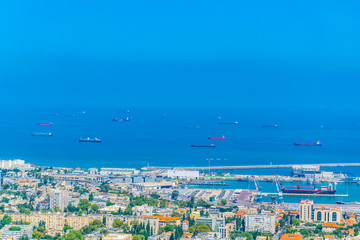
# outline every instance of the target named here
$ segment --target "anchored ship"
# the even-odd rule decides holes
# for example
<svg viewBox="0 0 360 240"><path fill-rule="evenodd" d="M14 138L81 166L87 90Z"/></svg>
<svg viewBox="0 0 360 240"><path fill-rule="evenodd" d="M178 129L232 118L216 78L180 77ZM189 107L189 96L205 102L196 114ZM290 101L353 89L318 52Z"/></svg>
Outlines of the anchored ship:
<svg viewBox="0 0 360 240"><path fill-rule="evenodd" d="M39 123L37 124L43 126L46 125L53 125L53 123L51 122L49 123Z"/></svg>
<svg viewBox="0 0 360 240"><path fill-rule="evenodd" d="M47 132L36 132L32 133L32 136L53 136L53 133Z"/></svg>
<svg viewBox="0 0 360 240"><path fill-rule="evenodd" d="M263 127L275 127L275 128L279 126L276 124L272 124L274 125L263 125Z"/></svg>
<svg viewBox="0 0 360 240"><path fill-rule="evenodd" d="M238 124L238 121L234 121L236 122L220 122L217 124Z"/></svg>
<svg viewBox="0 0 360 240"><path fill-rule="evenodd" d="M215 144L212 144L208 145L191 145L191 147L216 147L216 145Z"/></svg>
<svg viewBox="0 0 360 240"><path fill-rule="evenodd" d="M297 186L285 185L281 185L281 189L283 193L302 194L321 194L330 195L335 194L336 190L334 189L330 183L328 187L324 186L321 186L321 188L317 188L316 184L312 186L301 186L298 184Z"/></svg>
<svg viewBox="0 0 360 240"><path fill-rule="evenodd" d="M129 117L125 117L123 118L113 118L112 121L119 121L120 122L125 121L129 121L132 119Z"/></svg>
<svg viewBox="0 0 360 240"><path fill-rule="evenodd" d="M87 142L100 143L103 141L98 138L96 138L92 139L88 137L89 138L81 138L77 141L82 142Z"/></svg>
<svg viewBox="0 0 360 240"><path fill-rule="evenodd" d="M223 137L208 137L208 139L215 140L225 140L225 136L221 136Z"/></svg>
<svg viewBox="0 0 360 240"><path fill-rule="evenodd" d="M322 146L322 143L319 141L315 142L305 142L307 143L295 142L294 145L297 146Z"/></svg>

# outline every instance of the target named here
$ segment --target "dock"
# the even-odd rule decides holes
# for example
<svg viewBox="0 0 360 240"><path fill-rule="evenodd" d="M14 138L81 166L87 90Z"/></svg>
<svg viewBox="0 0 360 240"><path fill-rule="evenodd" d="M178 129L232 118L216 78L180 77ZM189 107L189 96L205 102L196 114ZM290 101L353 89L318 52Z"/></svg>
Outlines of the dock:
<svg viewBox="0 0 360 240"><path fill-rule="evenodd" d="M287 193L283 193L284 196L314 196L318 197L318 196L335 197L347 197L350 195L346 194L301 194ZM265 196L270 195L278 195L278 193L263 193L261 194Z"/></svg>
<svg viewBox="0 0 360 240"><path fill-rule="evenodd" d="M209 166L199 167L176 167L174 168L178 170L223 170L242 169L262 169L275 168L273 169L280 168L291 168L295 166L310 165L322 167L360 167L360 163L328 163L316 164L312 164L308 163L310 164L283 164L275 165L271 164L267 165L252 165L230 166L215 166L207 167ZM158 170L173 169L174 167L154 167L146 166L148 167L144 167L140 170L149 171L154 170Z"/></svg>

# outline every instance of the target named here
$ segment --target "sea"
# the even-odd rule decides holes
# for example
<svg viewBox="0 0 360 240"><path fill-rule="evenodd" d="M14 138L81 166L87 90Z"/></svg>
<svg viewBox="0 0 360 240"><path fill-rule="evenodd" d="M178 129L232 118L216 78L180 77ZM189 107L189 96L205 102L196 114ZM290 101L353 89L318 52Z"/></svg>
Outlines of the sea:
<svg viewBox="0 0 360 240"><path fill-rule="evenodd" d="M108 107L106 108L44 107L42 108L12 108L2 109L2 115L0 119L0 159L21 159L40 166L52 166L90 168L113 167L140 168L146 166L174 167L183 166L208 166L208 159L212 158L211 166L282 164L347 163L360 162L360 112L351 109L343 110L314 109L310 110L279 109L274 110L230 109L189 109L181 108L164 109L158 108L134 109ZM258 174L271 175L276 174L289 175L291 169L282 168L276 169L224 170L235 174ZM360 167L328 167L321 170L347 173L350 176L360 176ZM341 193L360 191L360 186L353 184L338 188ZM314 142L320 140L323 146L294 146L294 142ZM78 143L81 137L99 138L103 143ZM53 132L53 137L30 136L34 132ZM216 148L199 148L189 147L193 144L198 145L216 144ZM360 194L356 194L342 201L360 201ZM111 119L131 116L131 121L118 122ZM245 188L244 183L232 182L231 187ZM273 184L265 183L270 192L277 191ZM225 136L226 140L209 140L208 137L221 137ZM291 201L299 201L298 197L284 197ZM50 123L54 125L41 126L37 123ZM279 127L263 127L263 125L275 125ZM235 121L239 124L218 124L221 123L231 123Z"/></svg>

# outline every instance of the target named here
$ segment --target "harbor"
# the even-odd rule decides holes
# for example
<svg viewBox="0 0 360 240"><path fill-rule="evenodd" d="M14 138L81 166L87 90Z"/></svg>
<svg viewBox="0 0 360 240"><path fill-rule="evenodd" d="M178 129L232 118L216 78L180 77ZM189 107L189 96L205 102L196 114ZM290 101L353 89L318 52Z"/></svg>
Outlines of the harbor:
<svg viewBox="0 0 360 240"><path fill-rule="evenodd" d="M276 165L271 164L267 165L251 165L229 166L221 166L199 167L175 167L175 169L182 170L224 170L243 169L263 169L274 168L272 169L281 168L291 168L295 166L301 166L304 164L278 164ZM312 164L310 165L321 167L360 167L360 163L322 163L318 164ZM174 168L172 167L157 167L147 166L140 169L146 171L154 170L169 169Z"/></svg>

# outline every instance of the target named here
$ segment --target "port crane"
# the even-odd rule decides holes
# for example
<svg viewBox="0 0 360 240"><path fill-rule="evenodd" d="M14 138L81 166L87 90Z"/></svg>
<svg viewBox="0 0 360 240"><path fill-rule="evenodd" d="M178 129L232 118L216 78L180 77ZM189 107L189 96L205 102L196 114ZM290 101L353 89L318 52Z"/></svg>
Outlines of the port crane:
<svg viewBox="0 0 360 240"><path fill-rule="evenodd" d="M219 158L204 158L204 160L208 161L209 165L208 164L209 175L210 177L211 170L211 166L210 165L211 161L218 160L223 160Z"/></svg>
<svg viewBox="0 0 360 240"><path fill-rule="evenodd" d="M256 178L254 176L253 178L253 182L254 180L255 187L257 191L256 201L257 203L261 203L262 201L262 188L259 184Z"/></svg>
<svg viewBox="0 0 360 240"><path fill-rule="evenodd" d="M277 203L280 204L283 202L283 195L280 185L278 177L276 175L276 179L275 177L274 182L275 182L278 194L277 199Z"/></svg>

